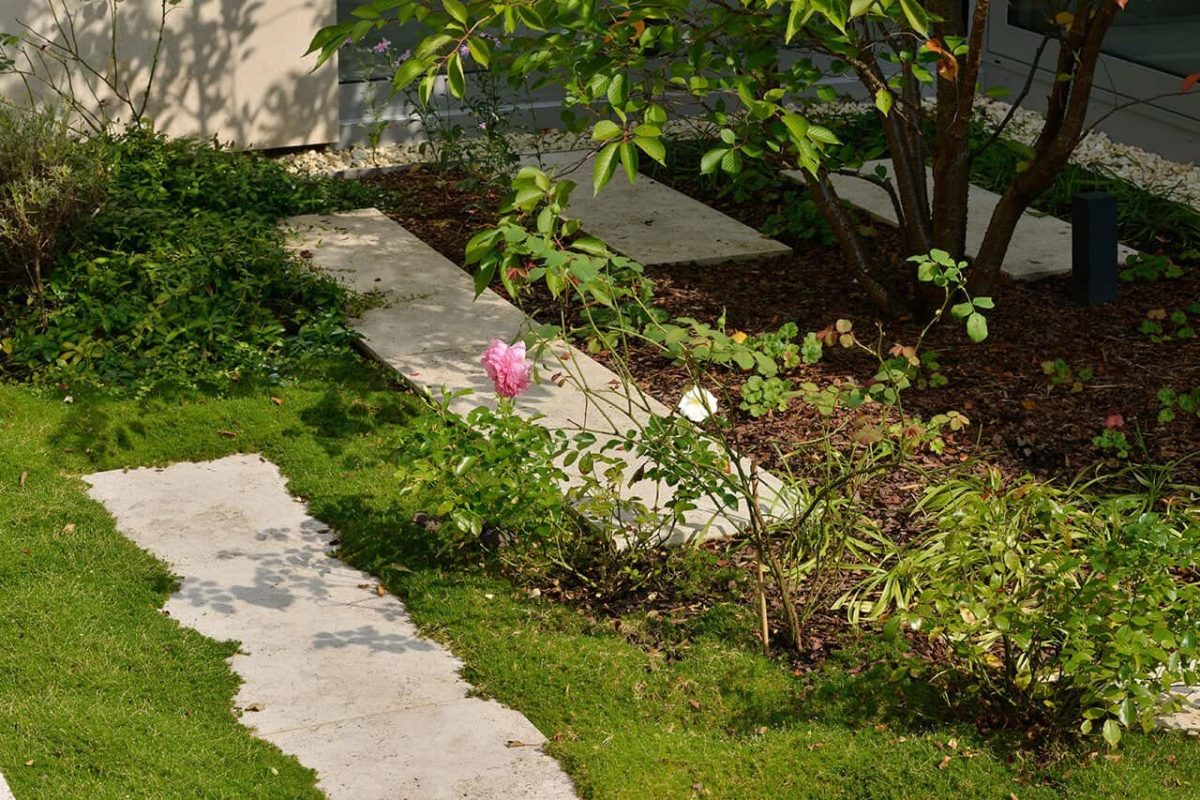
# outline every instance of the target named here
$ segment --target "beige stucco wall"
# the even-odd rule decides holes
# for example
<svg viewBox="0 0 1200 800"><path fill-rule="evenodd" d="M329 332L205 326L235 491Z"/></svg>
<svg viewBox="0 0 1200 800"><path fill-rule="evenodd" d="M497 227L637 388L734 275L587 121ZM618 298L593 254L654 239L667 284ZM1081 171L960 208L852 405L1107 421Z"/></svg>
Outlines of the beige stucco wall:
<svg viewBox="0 0 1200 800"><path fill-rule="evenodd" d="M330 63L313 73L314 58L302 55L316 29L335 20L335 0L184 0L170 13L156 80L147 111L159 129L174 135L214 136L243 148L271 148L330 142L338 140L338 88L336 64ZM53 37L54 25L48 4L74 11L81 49L88 53L90 63L107 70L111 21L105 0L0 0L0 32L19 33L19 21ZM134 86L143 85L151 64L160 6L158 0L120 0L118 62ZM13 76L0 76L0 92L10 99L21 99L26 93ZM100 89L101 102L115 116L126 118L105 90ZM95 107L83 74L75 74L76 90Z"/></svg>

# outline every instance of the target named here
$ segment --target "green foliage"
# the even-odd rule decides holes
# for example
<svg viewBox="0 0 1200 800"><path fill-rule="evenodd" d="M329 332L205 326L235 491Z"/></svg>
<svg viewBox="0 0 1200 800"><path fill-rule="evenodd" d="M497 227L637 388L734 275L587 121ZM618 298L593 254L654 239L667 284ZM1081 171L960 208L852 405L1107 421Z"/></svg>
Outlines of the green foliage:
<svg viewBox="0 0 1200 800"><path fill-rule="evenodd" d="M742 386L740 392L742 400L740 407L755 417L762 417L774 411L785 412L791 398L800 394L793 389L792 381L775 377L765 379L757 375L753 375Z"/></svg>
<svg viewBox="0 0 1200 800"><path fill-rule="evenodd" d="M994 309L994 301L989 297L980 296L972 297L967 289L965 274L968 264L964 261L956 261L946 251L935 249L928 254L912 256L907 260L917 265L917 276L919 281L932 284L946 291L948 297L956 296L962 299L950 307L951 314L956 318L965 320L966 330L971 340L977 343L986 339L988 334L987 320L982 311Z"/></svg>
<svg viewBox="0 0 1200 800"><path fill-rule="evenodd" d="M0 103L0 291L15 285L32 289L36 303L41 303L44 279L50 271L55 258L86 218L96 212L103 200L107 175L98 143L79 139L71 132L65 119L54 109L24 111Z"/></svg>
<svg viewBox="0 0 1200 800"><path fill-rule="evenodd" d="M1189 416L1200 417L1200 387L1185 391L1178 390L1168 387L1164 387L1156 394L1161 406L1158 416L1159 423L1166 423L1175 420L1179 414Z"/></svg>
<svg viewBox="0 0 1200 800"><path fill-rule="evenodd" d="M46 318L26 307L20 294L10 294L2 343L8 373L36 381L90 382L148 390L156 386L225 386L248 374L279 377L312 356L345 351L353 337L343 324L344 291L285 250L279 218L359 200L339 184L298 178L261 157L222 150L194 140L172 140L138 127L105 145L110 178L104 207L75 238L74 247L60 256L46 287Z"/></svg>
<svg viewBox="0 0 1200 800"><path fill-rule="evenodd" d="M1093 438L1092 442L1095 447L1104 452L1110 453L1116 458L1122 461L1127 461L1132 454L1133 446L1125 432L1116 428L1106 427Z"/></svg>
<svg viewBox="0 0 1200 800"><path fill-rule="evenodd" d="M545 546L576 522L566 508L561 489L568 478L556 462L569 448L564 436L530 423L509 412L497 412L482 406L468 413L465 426L449 408L461 395L448 395L433 402L433 412L414 418L412 430L396 450L396 479L403 495L413 494L434 523L427 524L436 557L443 558L465 549L470 557L489 545L497 549L502 541L518 550Z"/></svg>
<svg viewBox="0 0 1200 800"><path fill-rule="evenodd" d="M1085 384L1090 382L1095 377L1095 371L1093 367L1083 367L1076 370L1060 357L1052 361L1048 360L1041 363L1042 372L1046 375L1051 387L1065 387L1072 393L1082 392Z"/></svg>
<svg viewBox="0 0 1200 800"><path fill-rule="evenodd" d="M1200 318L1200 302L1193 302L1185 308L1170 312L1163 308L1151 309L1139 326L1139 332L1147 335L1156 345L1175 340L1190 340L1196 337L1196 320Z"/></svg>
<svg viewBox="0 0 1200 800"><path fill-rule="evenodd" d="M933 530L907 547L898 548L865 584L874 616L890 618L885 630L894 635L903 626L926 638L941 657L935 665L913 658L901 671L935 683L950 702L977 701L987 717L999 724L1024 726L1046 737L1099 733L1113 746L1127 729L1152 729L1155 716L1178 705L1171 686L1196 683L1197 627L1200 614L1200 527L1183 512L1158 510L1154 493L1100 499L1026 478L1011 483L994 470L983 479L959 478L931 487L918 505L933 524Z"/></svg>
<svg viewBox="0 0 1200 800"><path fill-rule="evenodd" d="M1184 274L1184 270L1173 262L1169 257L1162 255L1154 255L1135 253L1126 258L1125 268L1119 271L1119 278L1123 281L1129 282L1140 281L1155 281L1180 277Z"/></svg>
<svg viewBox="0 0 1200 800"><path fill-rule="evenodd" d="M542 281L554 298L576 299L586 311L585 329L596 338L595 348L607 343L605 323L624 312L652 316L654 311L647 306L652 296L652 284L644 278L642 265L611 252L601 241L581 234L579 221L565 216L566 203L576 184L570 181L552 182L549 176L539 169L528 167L519 170L497 226L477 234L466 244L465 265L476 267L475 288L479 294L498 276L511 297L518 300L523 286Z"/></svg>

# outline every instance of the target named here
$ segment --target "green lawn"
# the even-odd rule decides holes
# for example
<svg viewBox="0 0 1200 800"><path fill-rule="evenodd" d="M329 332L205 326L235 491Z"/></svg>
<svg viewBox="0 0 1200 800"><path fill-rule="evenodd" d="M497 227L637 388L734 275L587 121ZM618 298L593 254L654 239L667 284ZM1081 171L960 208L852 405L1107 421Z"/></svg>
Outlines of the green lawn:
<svg viewBox="0 0 1200 800"><path fill-rule="evenodd" d="M223 661L234 649L180 628L157 610L173 585L166 567L121 538L103 508L88 499L79 476L99 469L215 458L235 452L260 452L279 465L314 515L341 529L347 559L377 574L406 601L416 621L467 661L467 676L481 691L521 710L552 740L550 749L574 776L584 798L653 798L1163 798L1200 796L1200 743L1174 736L1129 737L1118 754L1066 759L1040 769L1010 755L1004 744L980 739L971 726L950 727L926 721L913 694L902 696L872 673L853 675L840 663L805 679L745 648L706 632L723 626L697 624L679 645L650 653L599 622L480 573L441 568L420 554L423 530L408 523L419 499L399 495L390 453L421 406L369 366L347 365L286 387L242 387L234 397L157 399L141 403L78 393L70 405L56 391L0 386L0 766L18 798L301 798L315 796L310 772L242 730L230 708L237 681Z"/></svg>

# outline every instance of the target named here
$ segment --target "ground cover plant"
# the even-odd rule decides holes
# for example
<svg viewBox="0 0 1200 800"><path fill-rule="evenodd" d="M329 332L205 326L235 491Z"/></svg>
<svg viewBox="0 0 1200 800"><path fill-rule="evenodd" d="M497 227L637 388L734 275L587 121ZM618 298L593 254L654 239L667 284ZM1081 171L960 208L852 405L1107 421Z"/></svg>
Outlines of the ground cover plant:
<svg viewBox="0 0 1200 800"><path fill-rule="evenodd" d="M0 339L3 370L12 377L44 382L91 382L149 390L154 387L208 385L225 386L249 374L282 376L308 357L346 351L352 339L344 324L345 293L330 279L313 272L285 248L278 221L286 215L366 202L351 185L296 177L261 157L238 154L198 141L170 140L144 127L81 142L59 126L42 131L45 146L87 150L103 161L101 192L91 192L87 213L58 231L71 245L38 257L31 303L25 282L7 290ZM19 141L7 138L0 150L15 150Z"/></svg>

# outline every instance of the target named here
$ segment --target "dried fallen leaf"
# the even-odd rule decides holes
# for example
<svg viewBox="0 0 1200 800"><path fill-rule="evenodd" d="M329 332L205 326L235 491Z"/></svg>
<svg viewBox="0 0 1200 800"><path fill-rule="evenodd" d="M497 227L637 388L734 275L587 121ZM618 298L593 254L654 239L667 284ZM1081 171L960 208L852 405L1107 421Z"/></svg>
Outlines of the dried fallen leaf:
<svg viewBox="0 0 1200 800"><path fill-rule="evenodd" d="M68 523L63 527L62 532L65 534L73 534L76 530L76 523Z"/></svg>
<svg viewBox="0 0 1200 800"><path fill-rule="evenodd" d="M694 700L689 700L689 704L693 710L701 710L701 702Z"/></svg>
<svg viewBox="0 0 1200 800"><path fill-rule="evenodd" d="M233 431L225 430L218 430L218 435L228 438L237 438L237 433Z"/></svg>
<svg viewBox="0 0 1200 800"><path fill-rule="evenodd" d="M24 487L28 479L29 474L26 470L21 472L19 480L19 486Z"/></svg>
<svg viewBox="0 0 1200 800"><path fill-rule="evenodd" d="M249 712L260 712L264 710L265 706L260 703L252 703L251 705L245 706L243 710Z"/></svg>
<svg viewBox="0 0 1200 800"><path fill-rule="evenodd" d="M507 748L516 748L528 746L525 743L519 740L509 740L505 742Z"/></svg>
<svg viewBox="0 0 1200 800"><path fill-rule="evenodd" d="M948 755L943 757L941 761L938 765L938 770L945 770L951 762L951 756Z"/></svg>
<svg viewBox="0 0 1200 800"><path fill-rule="evenodd" d="M385 596L386 592L385 588L381 585L376 585L375 590L377 595L381 597Z"/></svg>
<svg viewBox="0 0 1200 800"><path fill-rule="evenodd" d="M283 406L284 400L280 397L276 396L272 396L270 399L272 403L278 406Z"/></svg>

